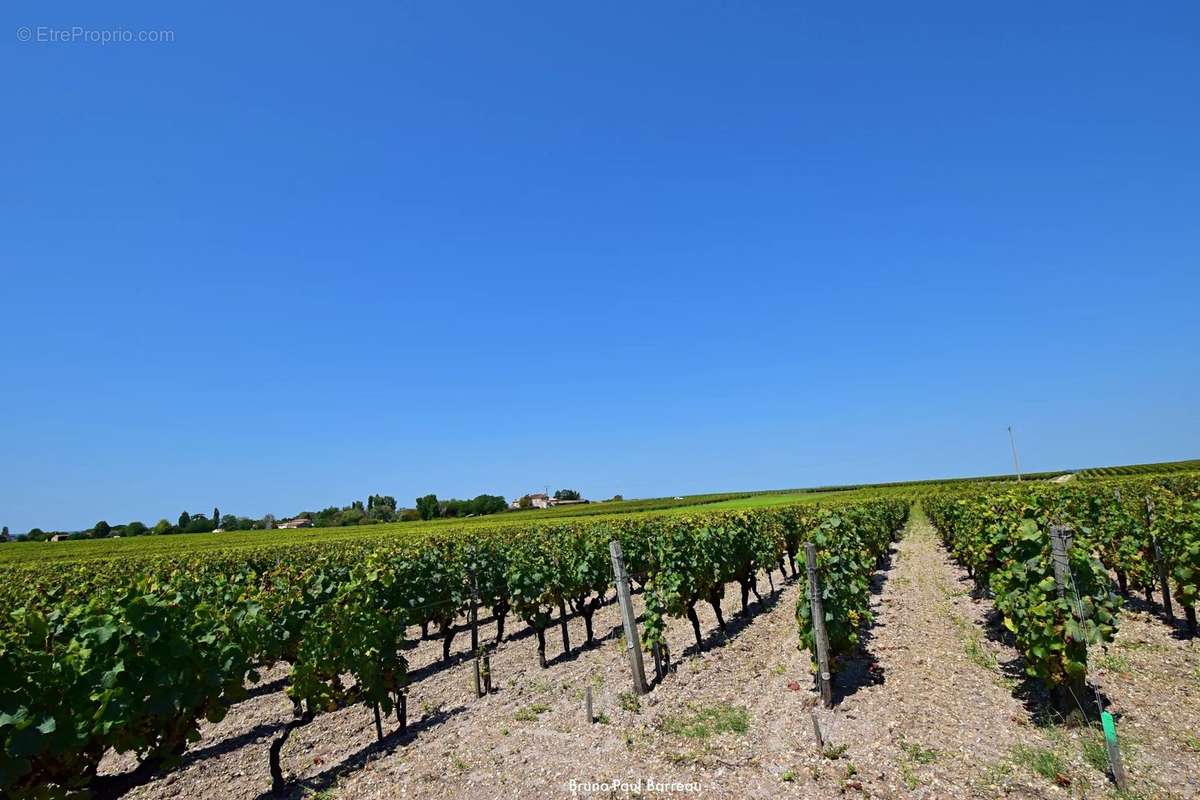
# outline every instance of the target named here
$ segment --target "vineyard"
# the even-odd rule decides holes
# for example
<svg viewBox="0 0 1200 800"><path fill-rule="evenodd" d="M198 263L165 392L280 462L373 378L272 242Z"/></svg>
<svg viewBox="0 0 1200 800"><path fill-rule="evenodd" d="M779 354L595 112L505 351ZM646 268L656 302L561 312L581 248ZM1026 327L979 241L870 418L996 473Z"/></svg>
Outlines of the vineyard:
<svg viewBox="0 0 1200 800"><path fill-rule="evenodd" d="M1087 646L1112 641L1123 597L1134 587L1151 603L1157 588L1169 619L1179 606L1193 637L1197 632L1196 603L1200 587L1200 481L1194 473L1175 477L1132 479L1049 488L1038 484L1020 488L933 496L924 503L953 555L963 563L981 591L992 593L1006 625L1016 636L1030 672L1064 694L1059 701L1068 711L1084 694ZM1053 524L1063 524L1075 531L1074 544L1068 554L1071 578L1070 597L1058 595L1048 532Z"/></svg>
<svg viewBox="0 0 1200 800"><path fill-rule="evenodd" d="M8 797L119 796L170 778L209 737L269 693L287 699L286 720L273 726L251 794L297 795L305 790L286 763L290 740L362 712L377 747L418 746L438 714L414 708L414 694L447 695L446 674L476 675L475 704L493 703L493 686L513 676L572 674L616 646L611 669L624 670L611 545L617 542L637 605L638 649L651 659L652 698L695 683L698 670L726 669L721 652L779 609L786 615L789 690L819 706L819 650L829 658L831 709L787 720L789 737L819 735L814 758L829 762L828 736L853 725L839 716L872 686L863 658L890 629L876 624L893 556L908 547L928 560L938 558L934 541L901 532L933 529L970 584L967 602L993 604L1002 625L1001 646L1014 648L1028 689L1071 725L1098 725L1094 660L1117 636L1133 602L1162 609L1164 622L1195 633L1200 574L1200 475L1184 472L1057 483L1039 481L928 484L839 494L713 495L700 504L634 506L620 514L588 513L388 529L363 533L235 534L170 549L164 541L95 543L110 547L75 547L52 561L23 557L0 563L0 602L6 610L0 638L0 790ZM1052 533L1070 531L1064 560L1056 563ZM738 653L747 662L761 682L765 653ZM729 714L695 711L702 726ZM1182 657L1195 659L1194 639L1184 639ZM838 778L841 789L862 782L851 774Z"/></svg>

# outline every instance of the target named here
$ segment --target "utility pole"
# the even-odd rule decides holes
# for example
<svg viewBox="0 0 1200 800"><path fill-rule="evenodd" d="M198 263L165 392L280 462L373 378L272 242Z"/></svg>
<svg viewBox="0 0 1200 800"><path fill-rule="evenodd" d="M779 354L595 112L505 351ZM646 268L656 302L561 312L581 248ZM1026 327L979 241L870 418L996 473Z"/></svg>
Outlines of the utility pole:
<svg viewBox="0 0 1200 800"><path fill-rule="evenodd" d="M1010 438L1010 443L1012 450L1014 465L1018 483L1022 480L1017 451L1015 443L1015 439L1012 426L1008 426L1008 431Z"/></svg>

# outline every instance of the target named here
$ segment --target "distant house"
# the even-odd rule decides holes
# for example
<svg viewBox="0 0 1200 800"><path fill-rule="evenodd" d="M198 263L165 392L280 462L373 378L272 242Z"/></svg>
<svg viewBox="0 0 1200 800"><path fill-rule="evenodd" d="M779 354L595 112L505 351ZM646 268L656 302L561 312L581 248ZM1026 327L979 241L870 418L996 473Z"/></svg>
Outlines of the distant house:
<svg viewBox="0 0 1200 800"><path fill-rule="evenodd" d="M50 538L50 542L55 542L64 541L68 539L67 535L61 534L56 534Z"/></svg>
<svg viewBox="0 0 1200 800"><path fill-rule="evenodd" d="M222 533L226 532L224 528L216 528L211 532L216 533Z"/></svg>
<svg viewBox="0 0 1200 800"><path fill-rule="evenodd" d="M591 502L585 499L571 500L555 498L544 493L531 493L511 502L510 508L516 510L524 507L540 509L545 509L558 506L582 504L587 504Z"/></svg>
<svg viewBox="0 0 1200 800"><path fill-rule="evenodd" d="M312 520L304 517L298 517L279 524L278 528L285 529L292 529L313 527Z"/></svg>
<svg viewBox="0 0 1200 800"><path fill-rule="evenodd" d="M522 502L528 499L528 507L543 509L547 508L555 503L546 493L532 493L515 500L510 504L510 508L515 509L523 508Z"/></svg>

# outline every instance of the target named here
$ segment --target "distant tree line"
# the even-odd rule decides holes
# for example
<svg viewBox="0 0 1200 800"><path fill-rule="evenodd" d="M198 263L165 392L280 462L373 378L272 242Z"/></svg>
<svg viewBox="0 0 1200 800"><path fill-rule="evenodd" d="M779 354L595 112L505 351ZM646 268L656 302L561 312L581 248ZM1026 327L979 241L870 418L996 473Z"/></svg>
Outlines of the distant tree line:
<svg viewBox="0 0 1200 800"><path fill-rule="evenodd" d="M14 540L43 541L60 535L70 539L92 539L156 535L167 535L211 532L215 530L229 531L262 529L270 527L271 514L259 519L229 515L221 515L219 509L214 508L211 516L201 512L194 514L185 511L181 513L175 524L164 518L152 526L136 520L123 524L111 525L105 520L100 521L90 528L82 531L48 531L35 527L25 534L16 536Z"/></svg>
<svg viewBox="0 0 1200 800"><path fill-rule="evenodd" d="M416 499L414 509L399 508L394 497L386 495L370 495L365 502L356 500L344 507L330 506L318 511L305 511L282 519L308 518L314 527L339 527L442 518L458 518L496 514L508 510L507 500L502 496L483 494L469 500L451 499L441 500L433 493ZM87 530L77 531L48 531L35 527L25 534L10 535L8 527L4 526L0 535L0 543L11 541L44 541L60 535L72 540L157 535L166 535L271 529L275 527L275 515L269 514L257 519L229 514L222 515L218 507L214 507L211 514L182 512L174 524L162 518L153 527L137 520L113 526L103 519ZM559 500L580 500L582 495L576 490L562 489L555 492L554 497Z"/></svg>
<svg viewBox="0 0 1200 800"><path fill-rule="evenodd" d="M299 517L311 519L315 527L341 527L382 523L397 521L401 520L401 512L398 512L396 500L393 496L379 495L370 495L365 504L361 501L354 501L349 505L344 507L330 506L316 512L302 512Z"/></svg>
<svg viewBox="0 0 1200 800"><path fill-rule="evenodd" d="M439 500L435 494L429 494L416 499L416 514L419 519L426 520L442 517L464 517L485 515L503 512L508 508L505 498L501 496L482 494L470 500L461 500L457 499Z"/></svg>

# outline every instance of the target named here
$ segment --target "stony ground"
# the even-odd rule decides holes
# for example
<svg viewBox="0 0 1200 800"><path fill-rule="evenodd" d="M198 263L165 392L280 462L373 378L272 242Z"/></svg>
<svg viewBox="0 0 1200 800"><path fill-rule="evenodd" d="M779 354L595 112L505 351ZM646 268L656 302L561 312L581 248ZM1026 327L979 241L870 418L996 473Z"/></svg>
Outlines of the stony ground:
<svg viewBox="0 0 1200 800"><path fill-rule="evenodd" d="M862 796L920 798L999 797L1116 797L1103 771L1102 739L1095 730L1058 726L1033 686L1022 678L1020 660L996 624L989 600L972 599L970 582L949 560L926 521L916 516L875 579L875 619L859 655L841 667L834 709L815 711L826 746L818 747L812 716L817 703L806 653L796 649L795 585L774 573L775 593L760 579L764 599L739 615L736 586L726 596L729 637L719 634L711 611L700 609L706 647L699 653L687 622L672 621L669 634L677 669L644 698L632 694L616 603L596 612L597 644L585 648L582 620L569 622L572 649L563 656L557 627L547 636L550 668L538 668L535 638L526 632L502 643L492 660L497 690L481 700L474 696L472 662L460 659L443 668L440 640L421 641L408 655L418 678L410 693L408 734L390 733L377 742L370 711L355 707L319 717L294 733L282 753L292 783L291 797L362 798L624 797L637 795L718 798ZM1142 605L1125 611L1115 645L1093 654L1094 671L1118 721L1133 787L1128 797L1200 797L1200 648ZM221 723L208 725L178 770L130 792L129 798L211 797L226 800L269 797L268 747L292 715L278 669ZM591 686L597 723L585 721L583 695ZM114 756L103 771L126 770L132 762ZM467 635L454 641L457 655L469 648Z"/></svg>

